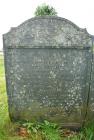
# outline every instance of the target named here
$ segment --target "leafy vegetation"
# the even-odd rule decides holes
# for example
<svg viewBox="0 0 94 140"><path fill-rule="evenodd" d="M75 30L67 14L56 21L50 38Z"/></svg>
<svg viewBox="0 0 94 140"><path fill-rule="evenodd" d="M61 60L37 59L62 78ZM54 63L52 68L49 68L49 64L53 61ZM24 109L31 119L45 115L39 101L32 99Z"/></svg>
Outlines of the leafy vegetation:
<svg viewBox="0 0 94 140"><path fill-rule="evenodd" d="M44 4L42 4L42 5L37 7L35 12L35 16L42 16L46 15L53 16L53 15L56 16L57 14L56 10L52 7L48 5Z"/></svg>
<svg viewBox="0 0 94 140"><path fill-rule="evenodd" d="M45 120L43 123L33 123L29 122L23 123L23 126L27 128L28 133L32 133L32 132L36 134L40 132L41 132L41 136L42 138L46 138L48 140L60 140L60 137L58 128L56 124L52 123L49 122Z"/></svg>
<svg viewBox="0 0 94 140"><path fill-rule="evenodd" d="M3 55L0 55L0 140L94 140L94 122L90 123L89 123L85 126L84 127L79 133L75 132L65 129L59 129L59 126L53 123L51 123L45 120L43 123L37 123L39 122L34 123L27 121L28 122L23 122L16 124L18 123L12 123L9 118L8 111L7 100L5 84L4 64L3 59Z"/></svg>

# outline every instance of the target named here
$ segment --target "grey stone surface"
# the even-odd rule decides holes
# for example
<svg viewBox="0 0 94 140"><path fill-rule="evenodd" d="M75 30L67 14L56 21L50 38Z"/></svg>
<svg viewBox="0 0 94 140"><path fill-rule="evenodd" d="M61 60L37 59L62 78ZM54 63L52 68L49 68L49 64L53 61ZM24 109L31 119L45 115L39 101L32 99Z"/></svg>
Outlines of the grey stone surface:
<svg viewBox="0 0 94 140"><path fill-rule="evenodd" d="M88 115L87 110L89 103L93 96L94 86L91 87L91 83L94 83L92 79L94 71L93 64L93 41L92 36L87 33L86 29L81 29L77 26L71 22L63 18L55 17L50 17L47 16L43 17L38 17L30 19L26 21L22 24L15 28L12 28L10 32L9 32L3 36L4 42L5 66L6 73L7 89L9 109L9 113L12 120L22 120L24 119L42 121L46 119L54 122L68 124L82 124L85 119ZM92 99L93 105L94 103Z"/></svg>
<svg viewBox="0 0 94 140"><path fill-rule="evenodd" d="M10 32L4 35L5 41L4 41L6 46L7 45L13 47L15 46L18 47L22 46L27 47L27 46L31 48L35 47L38 48L50 47L51 48L55 47L56 48L61 47L62 49L62 46L67 47L74 46L74 47L78 46L83 47L88 47L92 45L92 41L90 36L87 32L86 29L81 29L71 22L65 19L57 17L50 17L50 18L46 16L47 17L39 17L33 18L27 21L20 25L16 28L12 28Z"/></svg>
<svg viewBox="0 0 94 140"><path fill-rule="evenodd" d="M94 35L93 37L93 49L92 47L93 50L91 64L91 71L90 84L89 95L88 99L89 97L88 102L87 113L86 120L93 120L94 122Z"/></svg>

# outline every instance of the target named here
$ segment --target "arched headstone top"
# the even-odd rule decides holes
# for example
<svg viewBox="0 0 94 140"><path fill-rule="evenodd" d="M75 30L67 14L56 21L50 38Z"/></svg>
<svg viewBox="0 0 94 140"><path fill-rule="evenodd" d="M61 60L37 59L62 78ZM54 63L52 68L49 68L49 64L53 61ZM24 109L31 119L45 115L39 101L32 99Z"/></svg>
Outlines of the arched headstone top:
<svg viewBox="0 0 94 140"><path fill-rule="evenodd" d="M82 48L84 47L88 47L92 46L92 36L84 29L79 28L79 27L70 21L66 19L54 16L44 16L42 17L35 17L28 20L23 23L17 27L13 28L7 33L3 35L4 43L5 47L17 47L42 48L53 48L74 47L78 48L78 47Z"/></svg>

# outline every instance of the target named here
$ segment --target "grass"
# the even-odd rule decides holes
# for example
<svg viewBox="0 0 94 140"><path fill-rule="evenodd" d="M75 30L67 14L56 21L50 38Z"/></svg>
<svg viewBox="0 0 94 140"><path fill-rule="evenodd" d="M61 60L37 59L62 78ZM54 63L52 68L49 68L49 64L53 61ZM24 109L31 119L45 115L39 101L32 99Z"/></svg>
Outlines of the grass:
<svg viewBox="0 0 94 140"><path fill-rule="evenodd" d="M68 136L68 132L69 134L70 132L69 130L65 130L65 133L64 130L60 131L57 130L59 129L54 126L56 125L53 125L50 123L46 121L45 123L40 125L36 124L28 123L24 124L26 128L26 129L30 131L30 136L28 137L23 137L18 135L17 131L16 131L19 126L19 124L12 123L9 118L8 110L7 99L5 81L4 63L3 59L3 55L0 55L0 140L94 140L94 123L89 124L84 128L83 128L81 132L77 133L73 133L73 134ZM66 137L64 136L66 133ZM40 128L42 129L39 129Z"/></svg>

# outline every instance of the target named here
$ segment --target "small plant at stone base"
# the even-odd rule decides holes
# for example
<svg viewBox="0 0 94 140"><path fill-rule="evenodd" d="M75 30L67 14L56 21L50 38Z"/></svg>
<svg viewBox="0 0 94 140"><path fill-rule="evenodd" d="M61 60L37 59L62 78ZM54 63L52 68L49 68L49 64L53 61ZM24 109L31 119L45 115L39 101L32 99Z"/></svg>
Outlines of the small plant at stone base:
<svg viewBox="0 0 94 140"><path fill-rule="evenodd" d="M51 123L45 120L43 123L35 123L29 122L23 123L23 127L26 127L29 134L30 133L34 133L37 134L40 130L41 132L43 137L47 140L60 140L60 138L57 124L53 123Z"/></svg>
<svg viewBox="0 0 94 140"><path fill-rule="evenodd" d="M29 137L33 140L43 140L43 138L42 134L40 130L40 124L38 123L33 123L31 122L27 121L23 123L21 121L21 127L25 128L28 134L28 138Z"/></svg>
<svg viewBox="0 0 94 140"><path fill-rule="evenodd" d="M60 137L58 129L58 125L54 123L51 123L45 120L43 124L41 126L43 135L45 136L47 140L60 140Z"/></svg>
<svg viewBox="0 0 94 140"><path fill-rule="evenodd" d="M41 125L37 123L27 122L25 123L23 123L22 126L27 128L27 130L29 133L32 132L37 133L38 131L41 127Z"/></svg>

